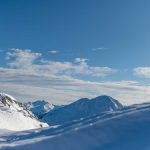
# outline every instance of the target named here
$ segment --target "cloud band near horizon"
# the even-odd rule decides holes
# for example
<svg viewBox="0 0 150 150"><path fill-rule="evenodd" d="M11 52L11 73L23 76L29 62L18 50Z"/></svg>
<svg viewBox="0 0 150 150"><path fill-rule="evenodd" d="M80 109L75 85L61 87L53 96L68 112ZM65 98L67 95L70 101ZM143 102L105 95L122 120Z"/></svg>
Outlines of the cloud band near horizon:
<svg viewBox="0 0 150 150"><path fill-rule="evenodd" d="M45 99L52 103L59 104L69 103L79 98L86 97L93 97L104 94L112 96L118 99L123 103L128 105L129 104L142 102L150 100L150 86L146 85L142 85L136 81L128 81L124 80L118 81L96 82L92 81L82 80L75 75L89 76L102 78L101 77L112 75L117 73L119 69L114 69L109 67L91 66L88 63L88 59L84 58L77 58L72 62L63 62L47 60L44 59L41 53L34 52L28 49L24 50L20 49L12 49L6 53L6 58L8 62L6 67L0 67L0 91L5 92L11 94L24 101L40 99ZM143 75L144 77L148 77L150 73L149 68L136 68L132 70L138 75Z"/></svg>

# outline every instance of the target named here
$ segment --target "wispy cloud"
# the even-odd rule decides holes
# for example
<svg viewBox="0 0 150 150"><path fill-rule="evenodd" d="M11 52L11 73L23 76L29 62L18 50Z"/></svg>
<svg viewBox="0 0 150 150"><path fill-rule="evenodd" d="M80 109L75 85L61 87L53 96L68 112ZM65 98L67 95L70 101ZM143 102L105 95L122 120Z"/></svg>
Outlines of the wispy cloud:
<svg viewBox="0 0 150 150"><path fill-rule="evenodd" d="M138 67L134 69L134 73L139 76L147 78L150 78L150 67Z"/></svg>
<svg viewBox="0 0 150 150"><path fill-rule="evenodd" d="M97 51L108 50L108 48L100 47L96 48L92 48L92 51Z"/></svg>
<svg viewBox="0 0 150 150"><path fill-rule="evenodd" d="M50 50L49 53L54 54L58 54L60 52L57 50Z"/></svg>
<svg viewBox="0 0 150 150"><path fill-rule="evenodd" d="M18 99L29 100L43 99L47 100L52 103L58 103L60 104L73 102L71 101L84 97L92 97L97 96L103 94L110 95L120 100L122 103L126 104L130 104L143 102L149 100L150 92L150 86L145 86L141 85L137 82L133 81L120 81L94 82L81 80L68 76L60 76L52 75L46 76L41 74L39 75L30 74L26 74L14 71L15 70L5 69L0 69L1 78L0 79L0 91L7 92L10 94L12 94L18 98Z"/></svg>
<svg viewBox="0 0 150 150"><path fill-rule="evenodd" d="M77 57L79 58L75 58L75 62L79 63L83 63L88 61L88 59L86 58L81 58Z"/></svg>
<svg viewBox="0 0 150 150"><path fill-rule="evenodd" d="M8 52L6 57L9 61L8 64L10 68L8 69L13 69L17 72L28 73L36 75L37 74L38 75L43 74L47 76L52 75L68 75L72 76L77 75L101 76L105 76L116 72L117 70L107 67L97 67L88 65L87 60L88 59L82 58L75 58L74 62L68 62L52 61L50 60L38 59L43 56L42 55L41 53L35 53L30 50L13 49L9 52ZM35 63L38 62L39 60L39 63Z"/></svg>
<svg viewBox="0 0 150 150"><path fill-rule="evenodd" d="M150 86L145 86L141 85L137 82L133 81L123 81L95 82L87 81L79 79L76 79L74 75L95 76L99 77L109 75L116 72L116 70L108 67L101 67L97 66L97 67L89 65L88 62L89 60L86 58L77 58L72 62L62 62L56 61L44 60L41 53L36 53L31 50L13 49L6 54L8 63L8 67L0 67L0 91L5 92L12 94L18 98L18 99L29 100L44 99L50 102L55 103L68 103L79 98L84 97L92 97L104 94L110 95L121 100L125 104L137 103L149 100L150 92Z"/></svg>
<svg viewBox="0 0 150 150"><path fill-rule="evenodd" d="M42 56L42 54L40 53L33 52L29 49L24 49L26 50L18 49L13 49L15 48L11 49L11 51L7 52L6 55L6 59L9 60L9 66L13 68L26 68L26 69L33 65L35 63L33 62Z"/></svg>
<svg viewBox="0 0 150 150"><path fill-rule="evenodd" d="M116 72L116 70L108 67L98 67L90 66L87 62L88 60L84 58L77 58L72 62L62 62L58 61L44 60L41 53L36 53L29 49L21 50L23 49L12 49L6 53L6 58L8 63L8 67L0 67L0 81L1 85L0 90L4 92L8 92L12 93L16 95L23 95L22 97L28 98L32 97L33 98L44 98L48 100L52 98L59 102L62 100L66 99L66 101L75 98L86 96L87 92L83 90L84 86L81 87L83 88L80 92L79 87L82 81L74 78L75 75L92 76L105 76ZM18 94L15 93L16 89ZM42 95L45 94L45 96Z"/></svg>

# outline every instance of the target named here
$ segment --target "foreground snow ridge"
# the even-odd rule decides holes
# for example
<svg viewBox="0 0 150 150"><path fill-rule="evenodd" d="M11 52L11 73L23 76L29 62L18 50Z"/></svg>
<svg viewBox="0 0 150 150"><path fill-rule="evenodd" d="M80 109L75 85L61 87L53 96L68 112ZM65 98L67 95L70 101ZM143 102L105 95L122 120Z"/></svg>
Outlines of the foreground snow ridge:
<svg viewBox="0 0 150 150"><path fill-rule="evenodd" d="M61 126L53 128L49 128L41 130L35 130L22 132L12 133L8 133L3 136L1 134L0 140L1 144L0 145L0 149L5 150L64 150L150 150L150 141L149 143L150 135L150 104L142 104L140 105L136 105L114 112L108 112L91 117L68 124Z"/></svg>
<svg viewBox="0 0 150 150"><path fill-rule="evenodd" d="M17 101L16 99L9 95L4 93L0 93L0 129L5 129L15 131L19 131L33 129L45 127L49 126L45 123L41 122L34 116L32 112L27 109L22 103Z"/></svg>

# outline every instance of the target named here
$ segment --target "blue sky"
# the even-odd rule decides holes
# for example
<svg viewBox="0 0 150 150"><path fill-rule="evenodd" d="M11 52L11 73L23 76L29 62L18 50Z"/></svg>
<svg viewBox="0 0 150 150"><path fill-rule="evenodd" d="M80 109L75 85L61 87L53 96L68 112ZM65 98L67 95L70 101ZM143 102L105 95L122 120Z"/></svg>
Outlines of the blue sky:
<svg viewBox="0 0 150 150"><path fill-rule="evenodd" d="M29 99L45 99L55 103L67 103L84 96L90 97L102 94L108 94L119 99L124 103L136 103L149 100L150 86L149 87L150 71L150 64L149 60L150 52L150 9L149 11L150 1L146 0L95 0L78 0L74 1L66 0L17 0L1 0L0 5L0 72L1 79L0 81L3 85L0 89L3 92L7 92L25 101ZM40 96L36 94L36 88L44 94ZM63 79L63 84L58 85L60 80ZM51 84L52 78L55 83L55 86ZM22 85L22 90L15 91ZM69 88L70 80L73 82ZM81 82L85 85L81 88ZM28 88L30 88L31 93L28 92ZM136 97L134 93L139 93ZM46 73L46 77L42 76ZM96 89L93 89L94 84ZM53 79L55 75L55 80ZM67 84L69 80L69 85Z"/></svg>

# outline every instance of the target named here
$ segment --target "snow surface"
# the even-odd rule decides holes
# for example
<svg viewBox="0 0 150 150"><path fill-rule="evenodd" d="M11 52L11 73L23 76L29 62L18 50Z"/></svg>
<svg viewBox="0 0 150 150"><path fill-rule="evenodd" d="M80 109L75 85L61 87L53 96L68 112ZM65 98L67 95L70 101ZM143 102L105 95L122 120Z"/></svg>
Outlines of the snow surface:
<svg viewBox="0 0 150 150"><path fill-rule="evenodd" d="M60 125L68 123L72 121L77 120L91 116L96 115L103 112L109 111L113 111L118 110L123 108L123 106L116 100L111 97L107 96L100 96L92 99L84 98L83 98L70 104L55 110L51 111L41 119L45 121L50 125Z"/></svg>
<svg viewBox="0 0 150 150"><path fill-rule="evenodd" d="M91 117L58 127L48 128L40 130L25 131L23 132L10 133L6 135L0 135L0 149L5 150L150 150L150 108L150 104L146 104L136 105L113 112L108 112L101 114L96 115Z"/></svg>
<svg viewBox="0 0 150 150"><path fill-rule="evenodd" d="M16 100L16 99L9 95L8 94L0 93L0 129L3 129L15 131L19 131L33 129L44 127L48 127L48 125L47 124L40 121L33 115L31 111L27 110L25 106L21 103Z"/></svg>

